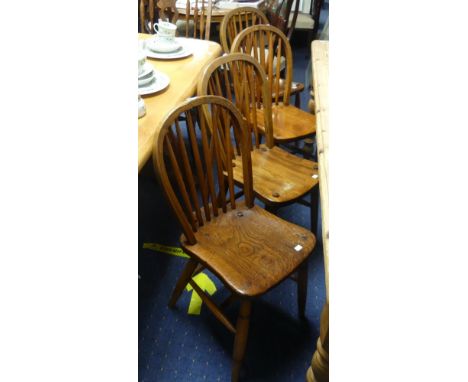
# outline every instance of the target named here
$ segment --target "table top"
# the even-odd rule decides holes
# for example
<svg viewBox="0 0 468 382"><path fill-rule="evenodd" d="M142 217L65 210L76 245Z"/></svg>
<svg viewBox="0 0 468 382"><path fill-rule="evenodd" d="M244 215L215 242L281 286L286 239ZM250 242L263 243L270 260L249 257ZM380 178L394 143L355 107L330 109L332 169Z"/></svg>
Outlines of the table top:
<svg viewBox="0 0 468 382"><path fill-rule="evenodd" d="M147 60L159 71L164 73L169 76L170 80L169 87L161 92L153 95L143 96L146 107L146 115L138 120L138 171L140 171L152 154L154 135L159 124L167 113L183 100L194 95L196 90L196 86L201 73L205 65L221 55L222 49L220 45L215 42L196 39L190 39L193 44L193 55L183 59L173 60L157 60L149 58ZM139 39L144 39L152 37L152 35L143 34L139 34Z"/></svg>
<svg viewBox="0 0 468 382"><path fill-rule="evenodd" d="M328 181L328 153L329 119L328 115L329 111L328 102L328 80L329 72L328 59L329 45L328 41L323 41L317 40L312 42L311 48L313 61L312 66L313 74L314 96L315 102L317 130L316 134L318 154L320 195L322 214L322 233L324 253L326 288L327 302L329 290L328 286L329 242L329 224Z"/></svg>

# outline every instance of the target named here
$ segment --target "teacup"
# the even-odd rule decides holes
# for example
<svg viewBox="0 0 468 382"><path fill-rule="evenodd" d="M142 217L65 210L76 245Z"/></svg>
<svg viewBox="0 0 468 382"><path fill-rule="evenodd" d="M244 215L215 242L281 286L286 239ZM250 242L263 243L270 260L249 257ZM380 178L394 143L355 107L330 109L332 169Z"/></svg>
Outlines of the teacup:
<svg viewBox="0 0 468 382"><path fill-rule="evenodd" d="M139 51L138 56L138 75L142 74L144 70L144 66L146 61L146 55L143 51Z"/></svg>
<svg viewBox="0 0 468 382"><path fill-rule="evenodd" d="M155 40L158 44L159 45L173 45L175 42L175 38L173 35L169 34L157 33Z"/></svg>
<svg viewBox="0 0 468 382"><path fill-rule="evenodd" d="M177 27L176 25L169 22L163 21L159 18L159 22L154 24L154 29L158 34L167 35L171 35L174 39L176 31Z"/></svg>

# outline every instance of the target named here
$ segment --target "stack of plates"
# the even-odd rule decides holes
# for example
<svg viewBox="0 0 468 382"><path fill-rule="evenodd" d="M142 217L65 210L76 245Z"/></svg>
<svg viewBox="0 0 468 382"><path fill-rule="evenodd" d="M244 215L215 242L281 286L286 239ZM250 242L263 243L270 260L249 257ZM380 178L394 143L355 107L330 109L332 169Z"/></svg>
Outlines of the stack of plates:
<svg viewBox="0 0 468 382"><path fill-rule="evenodd" d="M141 96L155 93L164 89L168 86L170 81L168 76L163 73L156 71L153 67L149 62L145 62L142 73L138 77L138 94Z"/></svg>
<svg viewBox="0 0 468 382"><path fill-rule="evenodd" d="M151 58L162 59L177 59L186 57L192 54L192 52L184 38L176 38L170 43L161 43L161 41L156 38L145 40L145 52L147 56Z"/></svg>

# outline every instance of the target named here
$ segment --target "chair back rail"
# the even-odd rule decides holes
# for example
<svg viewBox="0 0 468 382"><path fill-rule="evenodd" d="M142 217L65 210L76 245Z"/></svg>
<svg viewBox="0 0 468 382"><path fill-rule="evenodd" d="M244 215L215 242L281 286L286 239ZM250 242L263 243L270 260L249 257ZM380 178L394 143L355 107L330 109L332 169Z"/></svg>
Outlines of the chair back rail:
<svg viewBox="0 0 468 382"><path fill-rule="evenodd" d="M294 30L299 10L300 1L290 0L267 0L263 6L263 10L269 21L269 24L278 28L287 36L288 40L290 39ZM291 18L292 13L292 19L290 24L289 21Z"/></svg>
<svg viewBox="0 0 468 382"><path fill-rule="evenodd" d="M169 21L175 23L179 16L178 11L176 7L176 0L140 0L139 6L139 10L140 32L143 33L155 34L154 23L160 19Z"/></svg>
<svg viewBox="0 0 468 382"><path fill-rule="evenodd" d="M228 12L223 19L220 26L220 36L221 44L225 53L229 53L233 40L241 31L250 26L261 24L269 24L268 18L266 16L261 10L251 7L239 7Z"/></svg>
<svg viewBox="0 0 468 382"><path fill-rule="evenodd" d="M191 2L190 0L187 0L186 4L185 17L185 37L190 37L208 40L210 39L211 20L212 14L212 0L195 0L195 2ZM193 31L190 30L190 21L193 21Z"/></svg>
<svg viewBox="0 0 468 382"><path fill-rule="evenodd" d="M173 23L174 23L178 20L179 14L176 5L176 0L158 0L157 5L159 13L159 19Z"/></svg>
<svg viewBox="0 0 468 382"><path fill-rule="evenodd" d="M240 113L231 102L219 96L201 96L187 100L171 111L158 127L153 148L153 162L156 174L167 198L181 226L188 244L192 245L196 243L195 232L208 221L227 211L236 208L235 194L234 192L232 136L237 136L239 153L242 157L245 203L250 209L253 205L253 192L251 159L249 153L248 137L244 121ZM186 123L179 122L179 116L185 116ZM223 174L227 174L226 180Z"/></svg>
<svg viewBox="0 0 468 382"><path fill-rule="evenodd" d="M150 34L154 33L153 26L155 19L155 4L155 0L140 0L139 5L139 9L140 33L150 33Z"/></svg>
<svg viewBox="0 0 468 382"><path fill-rule="evenodd" d="M287 38L284 33L277 28L269 25L254 25L240 32L234 40L231 49L231 54L236 52L250 54L260 65L266 73L267 78L270 82L270 87L271 91L274 96L272 100L276 106L280 101L285 105L289 105L289 101L291 89L293 64L291 47ZM281 66L284 61L284 69ZM283 80L281 74L284 71Z"/></svg>
<svg viewBox="0 0 468 382"><path fill-rule="evenodd" d="M236 53L223 56L216 59L206 66L199 82L197 91L199 95L215 95L224 97L233 102L240 111L247 126L255 147L259 149L260 141L259 130L257 124L257 109L263 110L265 125L265 134L267 147L272 148L274 144L272 122L270 85L266 77L265 72L257 61L252 57L248 55L240 53Z"/></svg>

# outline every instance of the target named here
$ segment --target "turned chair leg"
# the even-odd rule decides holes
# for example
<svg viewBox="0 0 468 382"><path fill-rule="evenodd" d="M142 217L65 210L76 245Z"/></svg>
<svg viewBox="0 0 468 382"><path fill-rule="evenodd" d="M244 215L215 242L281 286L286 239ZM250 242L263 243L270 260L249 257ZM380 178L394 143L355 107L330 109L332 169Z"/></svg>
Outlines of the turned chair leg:
<svg viewBox="0 0 468 382"><path fill-rule="evenodd" d="M242 362L245 352L248 334L249 325L251 308L251 300L243 300L240 306L240 310L236 326L236 334L234 342L233 361L232 371L231 382L237 382L239 379L239 375Z"/></svg>
<svg viewBox="0 0 468 382"><path fill-rule="evenodd" d="M315 143L313 138L306 138L304 139L304 143L303 154L304 158L309 159L314 161L314 143Z"/></svg>
<svg viewBox="0 0 468 382"><path fill-rule="evenodd" d="M304 320L305 317L305 311L307 292L308 270L308 264L307 260L299 267L297 275L298 297L298 301L299 317Z"/></svg>
<svg viewBox="0 0 468 382"><path fill-rule="evenodd" d="M312 188L311 193L311 205L310 209L311 217L311 232L317 237L318 214L319 200L319 186L317 185Z"/></svg>
<svg viewBox="0 0 468 382"><path fill-rule="evenodd" d="M177 282L175 287L172 293L168 306L172 309L174 307L183 290L192 277L192 275L196 268L198 263L195 259L189 259L183 270L181 275Z"/></svg>
<svg viewBox="0 0 468 382"><path fill-rule="evenodd" d="M301 101L300 92L297 92L295 95L295 107L299 108L300 110L301 105Z"/></svg>

